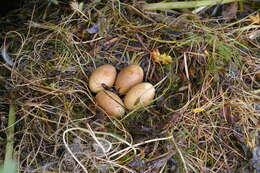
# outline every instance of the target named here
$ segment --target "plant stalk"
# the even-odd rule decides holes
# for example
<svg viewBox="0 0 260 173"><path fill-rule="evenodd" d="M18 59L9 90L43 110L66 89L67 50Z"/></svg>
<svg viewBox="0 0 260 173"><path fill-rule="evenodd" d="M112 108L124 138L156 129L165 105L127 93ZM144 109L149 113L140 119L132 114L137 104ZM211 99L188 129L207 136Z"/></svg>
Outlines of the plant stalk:
<svg viewBox="0 0 260 173"><path fill-rule="evenodd" d="M243 0L204 0L202 1L194 1L176 2L164 2L156 3L144 4L143 7L144 10L159 10L176 9L193 8L205 6L212 6L218 4L222 4L241 1Z"/></svg>
<svg viewBox="0 0 260 173"><path fill-rule="evenodd" d="M13 160L13 154L14 138L14 132L15 128L14 124L16 119L15 111L16 113L16 108L15 104L10 104L9 108L8 121L7 138L6 148L5 152L5 156L4 165L5 165L11 160Z"/></svg>

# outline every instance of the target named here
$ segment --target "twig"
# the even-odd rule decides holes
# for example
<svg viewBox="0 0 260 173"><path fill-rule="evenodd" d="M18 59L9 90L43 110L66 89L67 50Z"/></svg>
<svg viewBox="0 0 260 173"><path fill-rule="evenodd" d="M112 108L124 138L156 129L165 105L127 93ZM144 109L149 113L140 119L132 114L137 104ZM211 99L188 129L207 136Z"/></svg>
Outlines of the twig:
<svg viewBox="0 0 260 173"><path fill-rule="evenodd" d="M220 3L222 4L241 1L243 0L205 0L203 1L192 1L186 2L188 1L182 2L164 2L156 3L144 4L143 7L144 10L159 10L174 9L178 9L191 8L207 6L212 6Z"/></svg>

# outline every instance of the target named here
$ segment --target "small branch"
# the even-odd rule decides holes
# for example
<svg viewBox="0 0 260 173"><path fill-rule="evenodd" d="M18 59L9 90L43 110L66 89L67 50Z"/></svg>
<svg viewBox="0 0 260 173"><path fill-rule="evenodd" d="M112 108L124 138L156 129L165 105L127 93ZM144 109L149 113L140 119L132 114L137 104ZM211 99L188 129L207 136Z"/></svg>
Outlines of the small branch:
<svg viewBox="0 0 260 173"><path fill-rule="evenodd" d="M13 153L14 137L14 132L15 128L14 124L16 119L15 111L16 113L16 106L14 104L10 104L9 108L8 121L7 138L6 148L5 152L5 156L4 165L6 165L9 161L13 159Z"/></svg>
<svg viewBox="0 0 260 173"><path fill-rule="evenodd" d="M176 9L193 8L205 6L212 6L218 4L222 4L241 1L243 0L204 0L202 1L194 1L176 2L166 2L156 3L144 4L143 7L144 10L159 10Z"/></svg>

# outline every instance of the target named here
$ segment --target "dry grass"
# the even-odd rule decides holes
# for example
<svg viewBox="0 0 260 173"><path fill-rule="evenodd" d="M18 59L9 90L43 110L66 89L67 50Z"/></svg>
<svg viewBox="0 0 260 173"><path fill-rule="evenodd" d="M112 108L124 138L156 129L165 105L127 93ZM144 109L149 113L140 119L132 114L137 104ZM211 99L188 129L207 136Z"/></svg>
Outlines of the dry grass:
<svg viewBox="0 0 260 173"><path fill-rule="evenodd" d="M250 39L249 35L260 29L260 25L252 24L248 16L227 22L214 18L200 18L196 15L177 11L149 12L140 10L136 4L114 2L87 3L80 12L80 7L74 5L74 10L67 5L51 6L28 4L20 14L30 11L22 22L5 27L0 39L8 41L10 54L14 59L15 64L12 68L2 62L0 67L1 93L1 100L0 160L4 158L4 146L6 137L8 104L12 103L17 105L17 120L15 126L15 155L21 172L143 172L239 172L252 171L252 155L258 144L259 112L259 77L259 39ZM109 117L95 105L94 94L90 92L87 84L89 75L96 67L105 63L113 64L118 70L130 63L139 63L145 71L145 80L156 85L156 97L153 105L130 112L122 120ZM156 64L150 57L150 53L154 48L173 57L173 63L168 65ZM86 30L98 21L101 25L98 34L89 34ZM10 99L11 92L16 99ZM249 11L250 16L256 14Z"/></svg>

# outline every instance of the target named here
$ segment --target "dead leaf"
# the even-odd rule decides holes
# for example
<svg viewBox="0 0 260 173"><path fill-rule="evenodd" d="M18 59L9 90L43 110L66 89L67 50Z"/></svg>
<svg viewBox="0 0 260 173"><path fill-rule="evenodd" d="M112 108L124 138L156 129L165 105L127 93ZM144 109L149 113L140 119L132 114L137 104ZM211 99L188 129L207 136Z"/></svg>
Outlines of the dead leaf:
<svg viewBox="0 0 260 173"><path fill-rule="evenodd" d="M139 156L138 156L134 157L134 158L128 165L133 168L139 168L139 169L144 167L145 165L145 161Z"/></svg>
<svg viewBox="0 0 260 173"><path fill-rule="evenodd" d="M147 162L146 164L150 169L151 170L155 170L161 168L172 156L176 153L172 152L168 152L170 153L164 154L162 155L157 158Z"/></svg>
<svg viewBox="0 0 260 173"><path fill-rule="evenodd" d="M174 114L169 115L165 120L161 121L155 126L158 131L167 131L167 130L175 125L176 125L176 123L180 122L182 118L182 114L176 113L172 113Z"/></svg>
<svg viewBox="0 0 260 173"><path fill-rule="evenodd" d="M154 62L164 64L171 64L173 62L172 57L168 55L165 53L161 54L158 49L153 49L151 52L151 57Z"/></svg>
<svg viewBox="0 0 260 173"><path fill-rule="evenodd" d="M235 1L234 3L230 4L227 8L222 11L222 14L223 18L228 19L232 19L236 18L236 16L238 9L238 5Z"/></svg>
<svg viewBox="0 0 260 173"><path fill-rule="evenodd" d="M249 16L250 20L251 20L252 24L260 24L260 15L258 14L254 15L256 16Z"/></svg>
<svg viewBox="0 0 260 173"><path fill-rule="evenodd" d="M197 73L196 69L193 67L189 67L189 70L188 70L191 77L194 78L196 77L196 73Z"/></svg>
<svg viewBox="0 0 260 173"><path fill-rule="evenodd" d="M204 112L206 110L203 108L196 108L192 110L192 112L197 113Z"/></svg>

